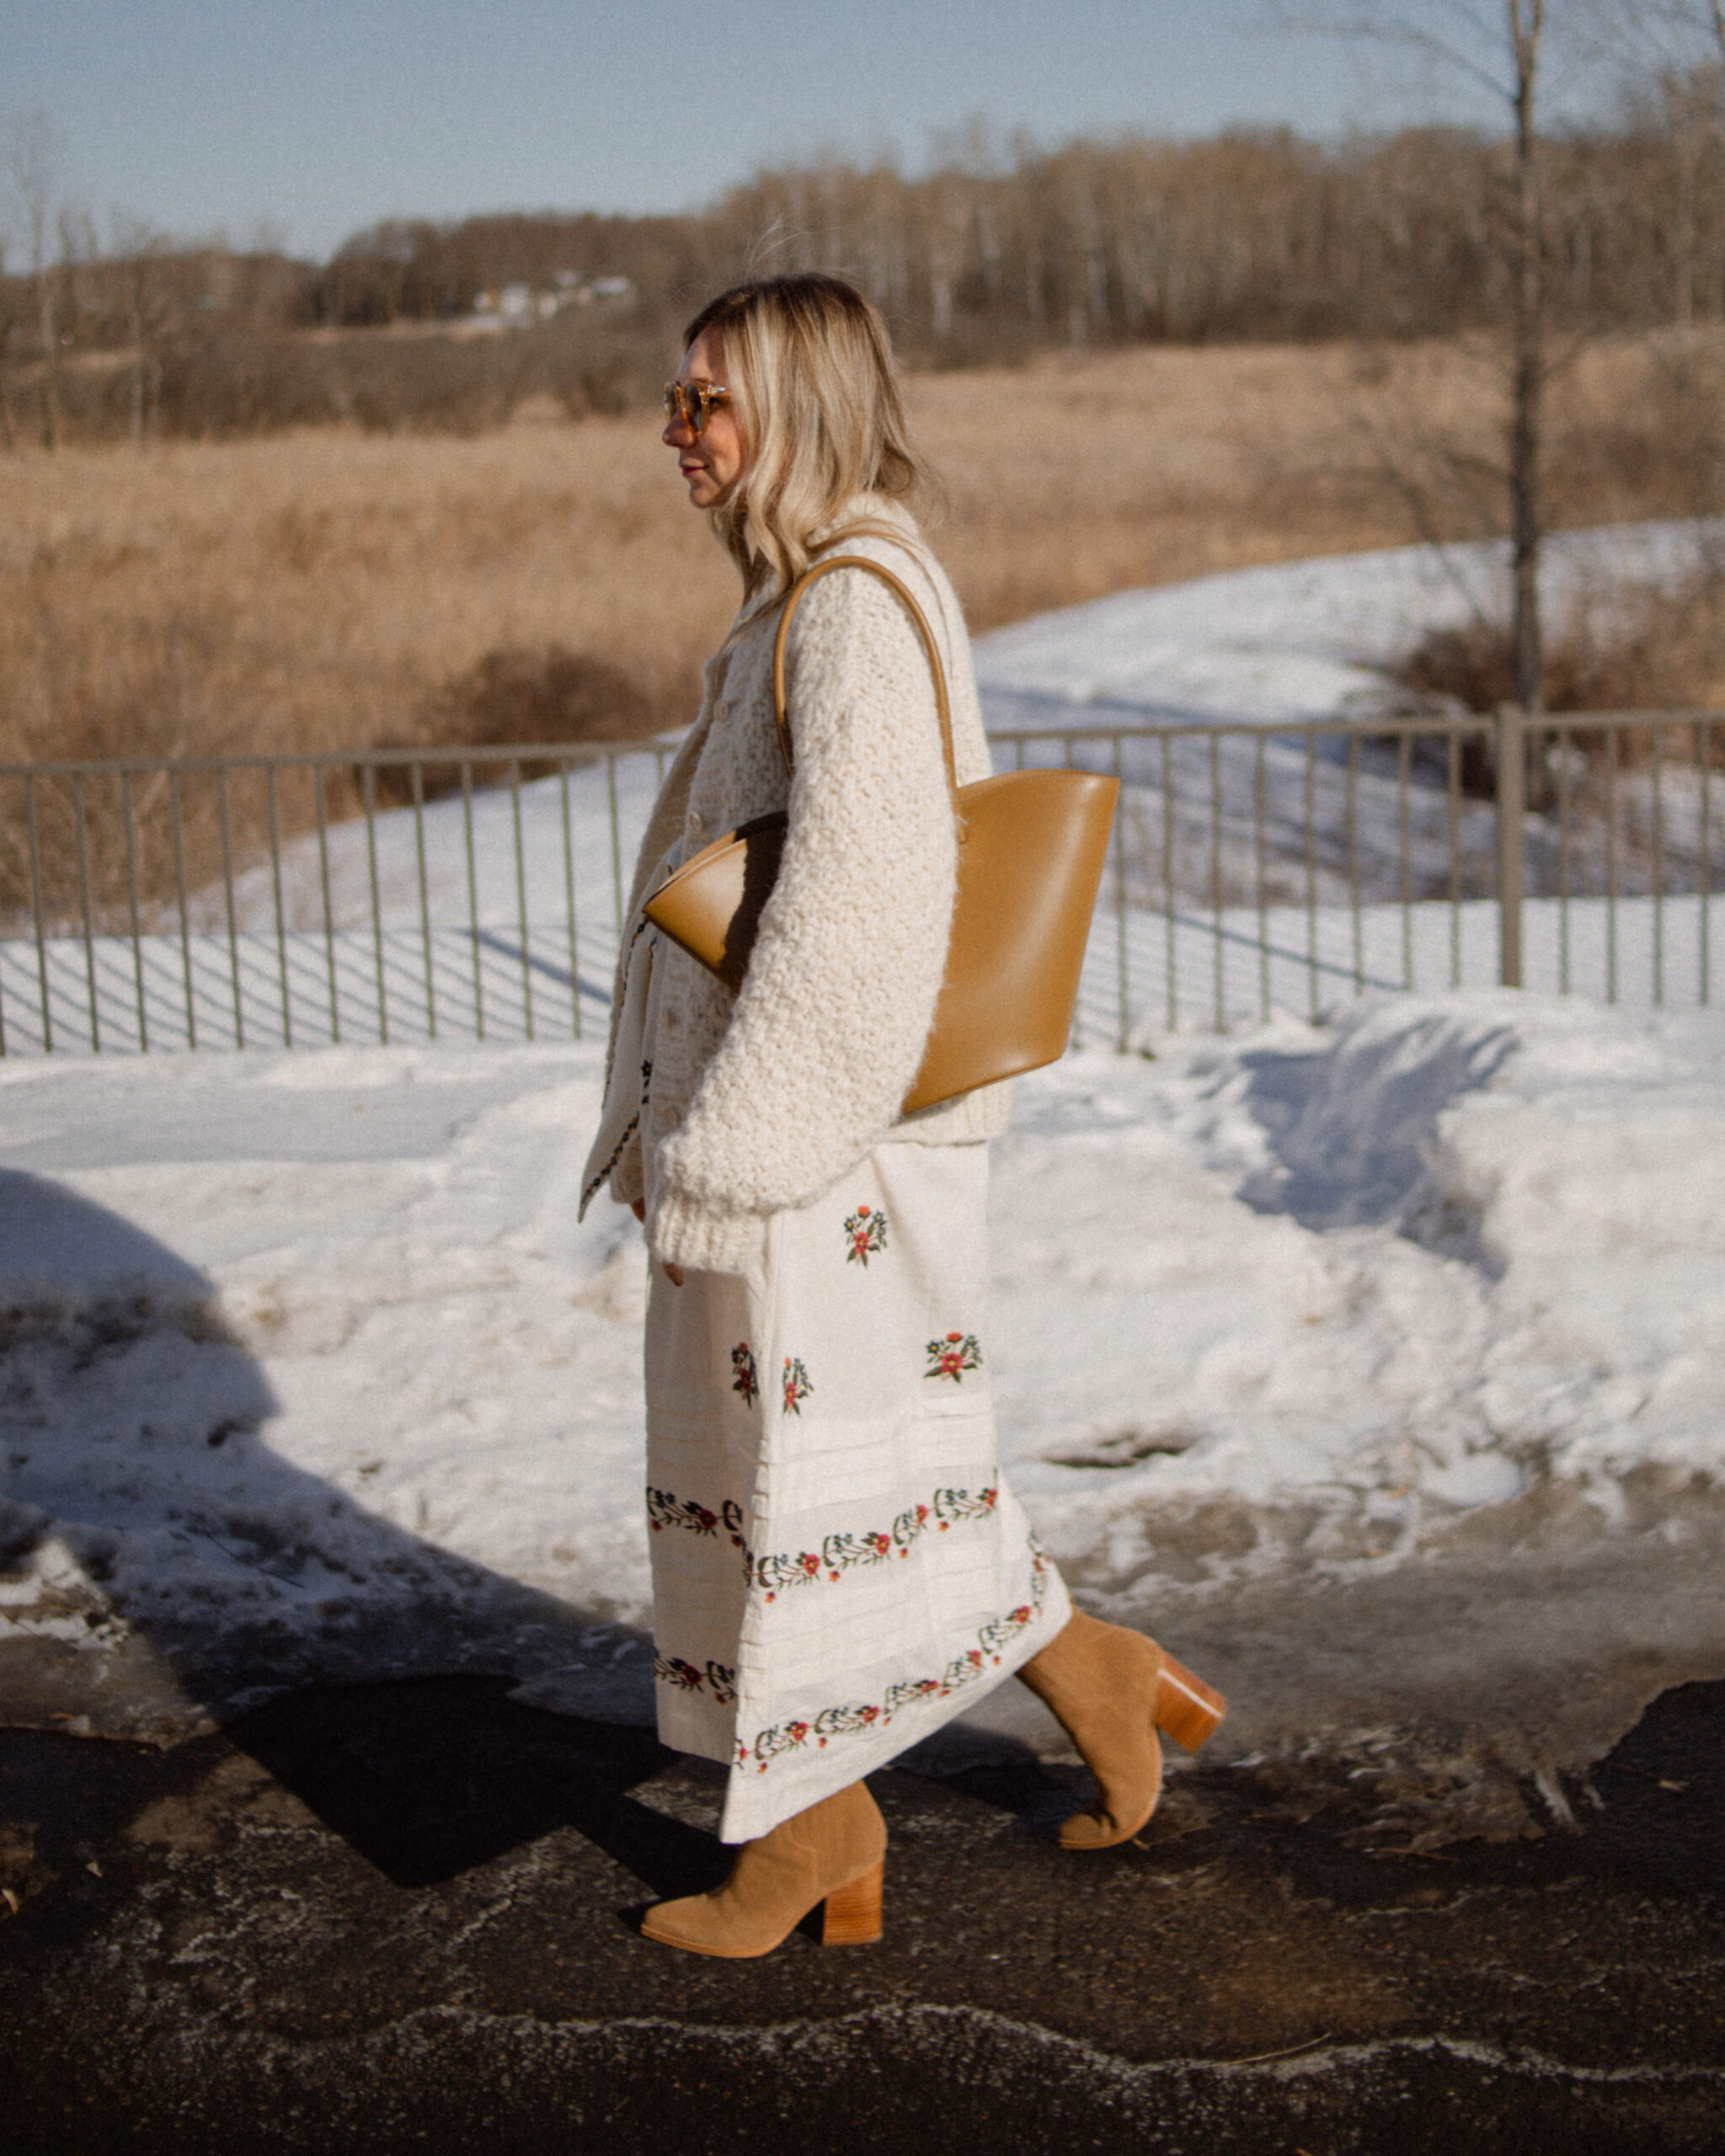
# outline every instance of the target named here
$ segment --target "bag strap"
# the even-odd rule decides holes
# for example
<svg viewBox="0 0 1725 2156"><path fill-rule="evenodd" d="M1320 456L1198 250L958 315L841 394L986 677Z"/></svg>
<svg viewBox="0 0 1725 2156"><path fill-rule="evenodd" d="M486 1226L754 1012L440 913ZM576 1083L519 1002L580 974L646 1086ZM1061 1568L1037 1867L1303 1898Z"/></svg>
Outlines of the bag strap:
<svg viewBox="0 0 1725 2156"><path fill-rule="evenodd" d="M858 556L841 556L825 558L807 570L788 595L775 639L773 655L774 709L781 749L788 775L793 771L793 750L787 710L785 673L787 643L792 620L804 594L819 579L837 569L862 569L887 584L907 610L918 632L932 673L948 789L956 801L957 779L949 700L946 679L938 649L927 619L911 592L896 574L873 559Z"/></svg>

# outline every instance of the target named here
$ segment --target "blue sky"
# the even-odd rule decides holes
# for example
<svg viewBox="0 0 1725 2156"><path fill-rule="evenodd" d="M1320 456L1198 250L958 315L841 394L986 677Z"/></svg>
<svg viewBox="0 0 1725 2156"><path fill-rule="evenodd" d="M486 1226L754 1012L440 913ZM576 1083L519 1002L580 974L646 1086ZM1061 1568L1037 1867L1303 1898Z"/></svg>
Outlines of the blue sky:
<svg viewBox="0 0 1725 2156"><path fill-rule="evenodd" d="M724 0L675 5L636 0L0 0L0 118L41 110L55 127L61 189L98 217L125 210L184 237L220 229L243 245L267 229L296 251L323 254L359 225L390 215L455 216L481 209L553 206L635 211L694 206L756 168L830 148L861 156L889 144L914 168L936 135L981 115L1003 134L1022 126L1049 143L1085 131L1204 135L1227 123L1285 123L1323 136L1455 102L1441 84L1387 77L1356 52L1264 29L1262 0Z"/></svg>

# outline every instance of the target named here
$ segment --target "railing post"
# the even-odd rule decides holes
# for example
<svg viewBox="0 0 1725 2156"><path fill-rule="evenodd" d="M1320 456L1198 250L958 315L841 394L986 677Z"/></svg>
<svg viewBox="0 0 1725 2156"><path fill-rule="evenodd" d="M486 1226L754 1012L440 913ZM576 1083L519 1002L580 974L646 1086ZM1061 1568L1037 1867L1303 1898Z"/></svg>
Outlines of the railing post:
<svg viewBox="0 0 1725 2156"><path fill-rule="evenodd" d="M1503 986L1522 987L1522 917L1525 878L1525 713L1519 705L1506 703L1498 708L1496 794L1498 857L1498 893L1500 918L1500 980Z"/></svg>

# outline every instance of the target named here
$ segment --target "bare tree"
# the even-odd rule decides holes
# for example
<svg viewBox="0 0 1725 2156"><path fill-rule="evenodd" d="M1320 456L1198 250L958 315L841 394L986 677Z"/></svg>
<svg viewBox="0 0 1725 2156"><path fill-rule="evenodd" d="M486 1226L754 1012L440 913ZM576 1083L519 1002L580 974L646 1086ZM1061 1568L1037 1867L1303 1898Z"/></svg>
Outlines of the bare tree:
<svg viewBox="0 0 1725 2156"><path fill-rule="evenodd" d="M1550 17L1562 0L1272 0L1271 16L1289 29L1378 42L1422 56L1506 107L1511 124L1513 164L1507 213L1501 224L1509 294L1509 418L1505 462L1511 552L1512 643L1517 702L1530 712L1541 709L1543 699L1543 645L1538 576L1544 530L1543 472L1545 394L1547 383L1544 149L1538 121L1541 67Z"/></svg>
<svg viewBox="0 0 1725 2156"><path fill-rule="evenodd" d="M7 363L11 339L11 321L6 318L8 309L0 315L0 446L9 451L16 446L17 427L9 392ZM6 232L0 227L0 291L4 291Z"/></svg>
<svg viewBox="0 0 1725 2156"><path fill-rule="evenodd" d="M1543 204L1535 107L1546 0L1505 0L1506 25L1513 59L1516 189L1512 241L1514 280L1512 413L1509 458L1514 660L1517 700L1525 712L1536 712L1543 706L1543 651L1537 579L1543 525L1541 453L1544 391L1546 382Z"/></svg>
<svg viewBox="0 0 1725 2156"><path fill-rule="evenodd" d="M127 334L132 356L128 432L135 446L143 447L160 398L161 362L155 348L169 309L160 270L168 247L164 237L141 219L117 214L110 220L113 258L121 276Z"/></svg>
<svg viewBox="0 0 1725 2156"><path fill-rule="evenodd" d="M61 432L59 378L58 272L50 255L49 239L53 220L54 146L51 126L45 114L38 112L14 125L9 158L10 178L22 216L37 310L37 329L42 363L43 433L47 448L58 448Z"/></svg>

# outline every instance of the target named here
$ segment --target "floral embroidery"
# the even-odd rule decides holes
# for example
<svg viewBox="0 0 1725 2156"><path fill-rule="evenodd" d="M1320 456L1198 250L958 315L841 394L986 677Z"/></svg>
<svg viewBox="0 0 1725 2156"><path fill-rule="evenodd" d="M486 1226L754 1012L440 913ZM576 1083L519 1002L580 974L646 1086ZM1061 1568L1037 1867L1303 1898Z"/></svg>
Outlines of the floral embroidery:
<svg viewBox="0 0 1725 2156"><path fill-rule="evenodd" d="M654 1533L670 1526L705 1535L713 1534L722 1523L734 1546L745 1551L746 1566L748 1558L741 1532L743 1515L740 1507L733 1500L724 1499L718 1513L692 1499L682 1499L670 1492L649 1487L646 1493L649 1526Z"/></svg>
<svg viewBox="0 0 1725 2156"><path fill-rule="evenodd" d="M756 1364L746 1342L737 1344L731 1352L733 1377L731 1389L740 1396L745 1406L751 1406L758 1394L759 1385Z"/></svg>
<svg viewBox="0 0 1725 2156"><path fill-rule="evenodd" d="M927 1343L926 1352L931 1366L923 1374L928 1379L950 1378L954 1383L961 1383L964 1371L979 1369L983 1361L977 1336L953 1331Z"/></svg>
<svg viewBox="0 0 1725 2156"><path fill-rule="evenodd" d="M709 1659L703 1671L680 1657L655 1657L654 1669L658 1679L693 1694L709 1689L717 1705L732 1705L736 1698L735 1670Z"/></svg>
<svg viewBox="0 0 1725 2156"><path fill-rule="evenodd" d="M934 1492L928 1504L920 1503L900 1513L889 1532L878 1529L860 1533L836 1533L825 1538L819 1552L779 1552L753 1561L753 1576L772 1601L780 1591L825 1577L836 1582L844 1572L859 1566L872 1566L896 1556L902 1559L932 1522L945 1533L954 1522L985 1518L993 1512L998 1499L997 1485L976 1492L946 1488Z"/></svg>
<svg viewBox="0 0 1725 2156"><path fill-rule="evenodd" d="M785 1357L783 1367L782 1395L782 1412L800 1415L802 1401L811 1395L814 1389L802 1359Z"/></svg>
<svg viewBox="0 0 1725 2156"><path fill-rule="evenodd" d="M860 1263L866 1270L870 1256L883 1253L886 1247L889 1219L884 1211L863 1203L843 1224L846 1242L846 1262Z"/></svg>
<svg viewBox="0 0 1725 2156"><path fill-rule="evenodd" d="M692 1499L680 1499L672 1493L649 1487L646 1493L649 1526L654 1533L668 1526L687 1529L704 1535L712 1534L720 1523L720 1516Z"/></svg>
<svg viewBox="0 0 1725 2156"><path fill-rule="evenodd" d="M1045 1596L1048 1561L1033 1538L1030 1544L1033 1572L1030 1600L980 1629L977 1645L953 1660L942 1676L902 1681L889 1687L880 1704L847 1704L823 1710L809 1720L791 1720L758 1732L752 1745L738 1741L734 1757L739 1768L755 1761L757 1772L764 1772L772 1759L804 1747L811 1734L822 1749L831 1737L888 1726L905 1707L949 1696L975 1683L1001 1660L1001 1652L1039 1617Z"/></svg>

